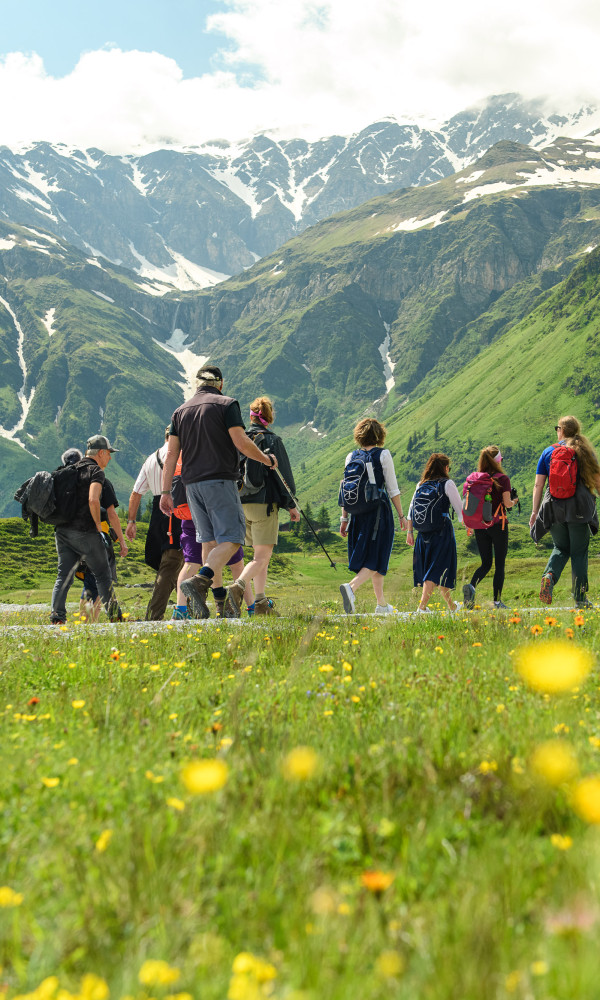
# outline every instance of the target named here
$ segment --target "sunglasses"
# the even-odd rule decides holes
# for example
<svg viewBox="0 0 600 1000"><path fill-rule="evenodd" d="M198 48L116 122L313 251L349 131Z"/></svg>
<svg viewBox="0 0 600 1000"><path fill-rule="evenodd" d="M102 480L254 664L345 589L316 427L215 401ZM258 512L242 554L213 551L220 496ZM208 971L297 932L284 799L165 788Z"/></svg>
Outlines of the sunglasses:
<svg viewBox="0 0 600 1000"><path fill-rule="evenodd" d="M560 425L555 425L554 429L557 433L559 429L561 429Z"/></svg>

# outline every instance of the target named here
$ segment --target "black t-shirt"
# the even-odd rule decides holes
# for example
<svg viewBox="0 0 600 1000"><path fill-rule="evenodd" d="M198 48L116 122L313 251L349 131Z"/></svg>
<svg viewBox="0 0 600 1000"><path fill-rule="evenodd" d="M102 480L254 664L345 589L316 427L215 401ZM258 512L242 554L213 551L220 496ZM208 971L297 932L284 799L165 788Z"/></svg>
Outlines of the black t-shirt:
<svg viewBox="0 0 600 1000"><path fill-rule="evenodd" d="M105 479L101 494L100 501L101 508L106 512L107 508L113 505L116 509L119 505L111 480Z"/></svg>
<svg viewBox="0 0 600 1000"><path fill-rule="evenodd" d="M93 458L86 457L77 463L78 474L77 495L77 506L76 513L72 521L67 527L76 530L90 532L97 530L89 508L89 491L92 483L100 483L102 487L106 484L104 472Z"/></svg>

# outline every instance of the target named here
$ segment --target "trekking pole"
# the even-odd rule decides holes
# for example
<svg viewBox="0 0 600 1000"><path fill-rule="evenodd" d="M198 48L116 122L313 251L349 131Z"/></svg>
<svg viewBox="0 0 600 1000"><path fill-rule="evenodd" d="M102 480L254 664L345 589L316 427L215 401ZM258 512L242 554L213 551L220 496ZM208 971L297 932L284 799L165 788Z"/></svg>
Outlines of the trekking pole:
<svg viewBox="0 0 600 1000"><path fill-rule="evenodd" d="M336 568L336 564L331 558L320 538L319 538L310 521L300 506L298 500L286 482L278 467L272 469L278 476L284 488L305 520L320 546L323 550L328 559L330 564L335 571Z"/></svg>

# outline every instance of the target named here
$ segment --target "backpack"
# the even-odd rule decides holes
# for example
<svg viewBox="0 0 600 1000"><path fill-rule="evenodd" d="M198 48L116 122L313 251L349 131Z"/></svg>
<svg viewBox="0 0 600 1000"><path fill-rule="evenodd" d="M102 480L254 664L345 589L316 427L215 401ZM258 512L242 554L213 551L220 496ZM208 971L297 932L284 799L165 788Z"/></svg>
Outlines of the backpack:
<svg viewBox="0 0 600 1000"><path fill-rule="evenodd" d="M361 449L356 449L352 453L344 469L344 476L340 483L338 498L338 504L351 514L359 514L377 509L382 498L387 495L384 485L378 487L376 472L377 467L381 471L380 453L382 449L372 449L368 451Z"/></svg>
<svg viewBox="0 0 600 1000"><path fill-rule="evenodd" d="M549 466L549 489L551 497L558 499L563 499L573 497L576 491L578 472L577 456L574 449L566 445L556 444L552 453Z"/></svg>
<svg viewBox="0 0 600 1000"><path fill-rule="evenodd" d="M40 470L15 492L14 499L22 505L22 515L25 520L31 519L32 527L37 520L57 526L68 525L73 519L77 509L77 487L79 476L78 463L59 467L52 473Z"/></svg>
<svg viewBox="0 0 600 1000"><path fill-rule="evenodd" d="M492 505L492 489L494 485L494 481L491 475L485 472L474 472L467 476L462 490L463 500L462 506L464 523L467 528L476 529L486 529L492 525L494 517L499 514L504 515L502 502L494 513ZM502 517L503 526L506 518Z"/></svg>
<svg viewBox="0 0 600 1000"><path fill-rule="evenodd" d="M412 505L412 522L416 531L424 533L440 530L444 524L444 516L449 508L449 503L445 493L445 480L431 480L421 483L416 489Z"/></svg>
<svg viewBox="0 0 600 1000"><path fill-rule="evenodd" d="M241 498L252 496L260 492L265 486L267 479L267 466L243 455L240 461L240 478L238 482L238 489ZM252 427L245 434L264 452L265 436L261 429Z"/></svg>

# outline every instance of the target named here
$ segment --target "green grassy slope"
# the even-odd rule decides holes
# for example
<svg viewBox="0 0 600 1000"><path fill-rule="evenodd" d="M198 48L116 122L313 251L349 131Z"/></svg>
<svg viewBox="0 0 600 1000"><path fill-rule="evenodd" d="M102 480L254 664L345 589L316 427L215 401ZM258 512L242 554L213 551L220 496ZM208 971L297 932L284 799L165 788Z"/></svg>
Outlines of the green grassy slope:
<svg viewBox="0 0 600 1000"><path fill-rule="evenodd" d="M444 383L403 407L387 419L388 437L386 442L395 458L399 478L406 486L416 481L427 456L433 451L446 451L453 460L453 471L458 480L475 467L480 448L492 442L500 445L508 473L529 492L535 472L535 460L544 446L553 442L555 422L561 414L574 413L581 419L585 431L596 445L600 445L600 249L593 252L524 320L510 329ZM321 442L301 479L302 490L316 502L330 502L336 495L345 455L352 446L352 421L346 438L329 446ZM409 438L420 436L419 444L409 450Z"/></svg>

